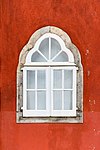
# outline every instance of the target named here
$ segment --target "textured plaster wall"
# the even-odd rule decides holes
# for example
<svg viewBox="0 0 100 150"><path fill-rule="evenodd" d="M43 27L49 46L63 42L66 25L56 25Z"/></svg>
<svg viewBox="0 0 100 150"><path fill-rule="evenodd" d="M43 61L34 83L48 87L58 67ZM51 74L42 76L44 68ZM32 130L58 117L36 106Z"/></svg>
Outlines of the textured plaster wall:
<svg viewBox="0 0 100 150"><path fill-rule="evenodd" d="M0 46L2 66L1 67L1 79L2 85L1 91L0 124L0 150L64 150L99 150L100 148L100 109L100 82L99 84L100 76L100 26L100 1L98 0L39 0L0 0L1 11L0 12L2 17L0 22L1 28L0 27L1 35L1 42ZM29 37L38 29L42 27L48 25L57 26L67 32L71 38L74 44L79 48L82 58L82 62L84 70L84 124L16 124L15 117L16 105L16 72L18 61L19 54L24 45L28 42Z"/></svg>

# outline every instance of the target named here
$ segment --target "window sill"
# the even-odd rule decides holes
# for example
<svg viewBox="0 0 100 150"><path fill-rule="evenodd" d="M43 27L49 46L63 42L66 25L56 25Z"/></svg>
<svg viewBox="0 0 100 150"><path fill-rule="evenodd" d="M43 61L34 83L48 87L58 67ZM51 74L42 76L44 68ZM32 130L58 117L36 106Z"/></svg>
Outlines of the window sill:
<svg viewBox="0 0 100 150"><path fill-rule="evenodd" d="M20 111L20 115L19 112L17 112L17 117L15 118L17 118L16 122L19 123L83 123L83 119L82 112L77 112L77 116L75 117L22 117L22 113Z"/></svg>

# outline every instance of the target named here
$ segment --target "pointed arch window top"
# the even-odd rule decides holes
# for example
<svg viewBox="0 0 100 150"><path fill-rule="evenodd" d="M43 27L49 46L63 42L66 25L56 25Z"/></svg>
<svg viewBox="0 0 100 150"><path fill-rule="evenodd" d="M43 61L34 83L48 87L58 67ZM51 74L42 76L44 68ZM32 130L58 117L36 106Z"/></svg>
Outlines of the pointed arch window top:
<svg viewBox="0 0 100 150"><path fill-rule="evenodd" d="M74 63L74 57L71 51L67 48L66 47L64 42L58 35L50 33L47 33L45 34L38 39L34 47L28 54L26 58L26 65L27 63L40 62L65 62Z"/></svg>

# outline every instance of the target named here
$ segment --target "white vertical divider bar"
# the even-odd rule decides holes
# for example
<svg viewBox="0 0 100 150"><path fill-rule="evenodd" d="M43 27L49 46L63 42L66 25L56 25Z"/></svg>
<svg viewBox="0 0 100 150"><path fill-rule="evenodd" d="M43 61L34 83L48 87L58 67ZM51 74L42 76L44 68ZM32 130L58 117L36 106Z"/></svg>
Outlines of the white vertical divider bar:
<svg viewBox="0 0 100 150"><path fill-rule="evenodd" d="M37 70L35 70L35 110L37 110Z"/></svg>
<svg viewBox="0 0 100 150"><path fill-rule="evenodd" d="M64 69L62 69L62 110L64 110Z"/></svg>
<svg viewBox="0 0 100 150"><path fill-rule="evenodd" d="M50 107L51 105L51 88L50 90L51 85L51 81L50 77L51 79L50 74L50 68L49 66L46 70L46 110L48 114L49 117L51 113Z"/></svg>
<svg viewBox="0 0 100 150"><path fill-rule="evenodd" d="M72 107L74 112L76 113L76 68L74 66L73 71L73 104L72 102L73 106ZM76 114L75 113L75 115L76 115Z"/></svg>
<svg viewBox="0 0 100 150"><path fill-rule="evenodd" d="M49 63L51 59L51 37L49 37Z"/></svg>
<svg viewBox="0 0 100 150"><path fill-rule="evenodd" d="M27 89L26 91L27 87L27 69L25 67L23 70L23 116L25 116L27 109Z"/></svg>
<svg viewBox="0 0 100 150"><path fill-rule="evenodd" d="M53 68L51 68L51 73L50 71L51 79L51 83L50 81L51 85L51 90L50 88L51 92L51 109L50 114L51 112L50 116L54 115L53 114Z"/></svg>

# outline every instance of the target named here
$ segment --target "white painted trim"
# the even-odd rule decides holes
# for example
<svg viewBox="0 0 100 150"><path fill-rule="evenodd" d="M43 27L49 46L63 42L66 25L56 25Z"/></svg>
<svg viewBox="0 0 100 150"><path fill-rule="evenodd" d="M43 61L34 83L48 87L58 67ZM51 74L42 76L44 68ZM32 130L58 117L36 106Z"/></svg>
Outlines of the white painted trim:
<svg viewBox="0 0 100 150"><path fill-rule="evenodd" d="M64 108L64 70L62 70L62 111Z"/></svg>
<svg viewBox="0 0 100 150"><path fill-rule="evenodd" d="M61 49L52 59L53 62L54 58L55 60L57 56L59 56L62 51Z"/></svg>
<svg viewBox="0 0 100 150"><path fill-rule="evenodd" d="M37 40L37 42L35 44L34 48L31 49L28 54L26 58L26 63L31 63L31 58L34 53L39 49L40 44L45 38L49 38L49 60L47 61L51 61L50 59L51 51L50 53L51 43L51 38L53 38L57 40L61 47L61 50L65 52L68 56L68 60L69 58L68 62L74 62L74 57L71 51L67 48L66 47L64 42L58 35L51 33L47 33L43 35Z"/></svg>
<svg viewBox="0 0 100 150"><path fill-rule="evenodd" d="M50 62L51 54L51 38L49 36L49 60Z"/></svg>
<svg viewBox="0 0 100 150"><path fill-rule="evenodd" d="M57 116L62 117L62 116L65 117L76 116L76 109L75 111L73 110L53 110L51 116L55 117L59 117Z"/></svg>
<svg viewBox="0 0 100 150"><path fill-rule="evenodd" d="M47 93L47 89L45 89L46 93L46 110L37 110L37 70L45 70L46 72L46 87L48 87L47 76L48 75L47 71L48 73L47 69L49 68L39 67L29 67L31 68L27 67L24 67L23 70L23 117L33 117L38 116L36 117L43 116L41 117L45 116L49 116L50 112L49 108L48 110L49 102L47 99L48 98ZM27 71L30 70L34 70L35 72L35 89L30 89L32 90L28 89L27 90L26 84L27 86ZM31 91L34 90L35 92L35 110L28 110L27 107L27 91Z"/></svg>
<svg viewBox="0 0 100 150"><path fill-rule="evenodd" d="M51 84L52 84L52 89L51 89L52 93L51 93L51 96L52 98L51 98L52 107L51 107L51 116L76 116L76 70L77 68L76 67L59 67L59 68L58 67L52 67L51 77L52 76ZM72 70L73 71L73 86L71 90L70 89L67 89L67 90L72 91L72 110L64 110L63 108L62 110L53 110L53 90L55 90L55 89L53 89L53 71L54 69L60 69L63 71L62 69L65 69L65 70ZM66 89L63 89L64 88L62 84L62 89L59 89L59 90L62 90L62 91ZM63 95L62 95L62 104L63 104L63 101L64 99L63 99ZM62 80L63 80L63 77L62 77ZM58 89L56 89L57 91ZM62 75L63 75L63 74ZM64 83L63 84L64 84ZM62 94L63 94L63 93Z"/></svg>
<svg viewBox="0 0 100 150"><path fill-rule="evenodd" d="M35 94L35 110L37 110L37 69L35 69L35 91L36 89Z"/></svg>
<svg viewBox="0 0 100 150"><path fill-rule="evenodd" d="M50 95L51 91L51 85L50 81L51 81L50 71L50 67L48 67L47 70L47 76L46 81L47 85L46 83L47 87L47 100L46 98L47 102L46 101L47 105L47 108L49 116L50 116L51 108L50 109L51 103L51 93Z"/></svg>
<svg viewBox="0 0 100 150"><path fill-rule="evenodd" d="M25 63L24 66L26 67L30 66L29 67L33 66L31 67L40 66L38 67L43 66L76 66L76 64L75 63L65 62L33 62L31 63Z"/></svg>
<svg viewBox="0 0 100 150"><path fill-rule="evenodd" d="M47 62L47 58L38 50L37 51Z"/></svg>
<svg viewBox="0 0 100 150"><path fill-rule="evenodd" d="M24 97L23 106L23 116L25 117L29 116L27 117L44 116L75 116L76 114L76 70L77 68L73 66L74 67L46 67L48 68L44 67L24 67L23 70L23 99ZM72 110L64 110L64 103L63 90L65 90L64 88L64 73L63 73L62 74L62 89L53 89L53 70L55 69L61 69L62 71L63 72L63 68L64 69L69 70L73 70L73 85L72 89L66 89L66 90L73 91L72 94ZM45 70L46 72L46 89L42 89L46 91L46 110L37 110L37 104L36 106L37 102L37 70ZM53 110L53 90L62 90L62 110ZM28 89L26 88L27 82L27 70L34 70L35 72L35 89ZM35 94L35 110L27 110L27 94L26 92L29 91L36 91Z"/></svg>

